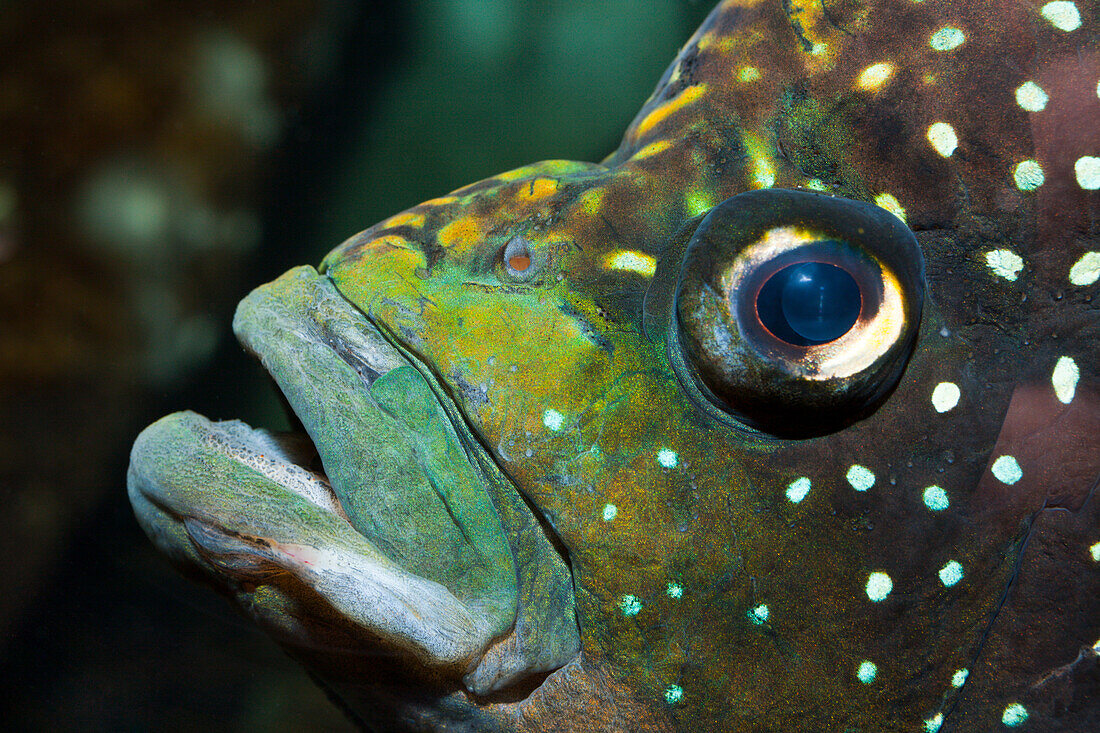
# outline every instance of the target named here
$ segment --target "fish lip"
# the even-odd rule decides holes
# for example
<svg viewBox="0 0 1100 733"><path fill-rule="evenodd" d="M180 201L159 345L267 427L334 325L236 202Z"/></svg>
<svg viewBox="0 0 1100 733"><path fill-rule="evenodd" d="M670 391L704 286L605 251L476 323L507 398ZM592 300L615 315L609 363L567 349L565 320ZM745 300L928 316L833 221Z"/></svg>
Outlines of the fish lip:
<svg viewBox="0 0 1100 733"><path fill-rule="evenodd" d="M389 450L391 462L401 460L400 452L412 448L402 440L406 427L387 427L404 406L384 406L373 397L376 381L405 366L421 377L430 397L461 443L461 459L475 474L482 474L481 461L491 462L499 470L500 466L492 452L480 442L438 376L398 344L398 338L342 294L330 276L318 273L312 266L300 266L253 291L240 302L233 320L233 330L244 349L254 355L277 385L295 419L303 425L321 459L330 485L352 526L366 536L377 536L377 526L368 517L376 508L359 488L378 479L371 471L385 471L386 460L371 457ZM382 543L383 553L396 548Z"/></svg>

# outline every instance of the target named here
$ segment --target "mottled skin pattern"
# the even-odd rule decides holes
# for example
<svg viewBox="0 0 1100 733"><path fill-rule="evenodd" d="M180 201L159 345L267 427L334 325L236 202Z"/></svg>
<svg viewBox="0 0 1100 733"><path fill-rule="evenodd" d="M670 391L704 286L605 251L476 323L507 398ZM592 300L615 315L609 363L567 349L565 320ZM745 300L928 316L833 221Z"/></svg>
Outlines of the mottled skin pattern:
<svg viewBox="0 0 1100 733"><path fill-rule="evenodd" d="M1100 730L1095 643L1100 636L1100 568L1088 548L1100 540L1100 508L1092 495L1100 470L1100 314L1096 284L1073 285L1067 274L1086 252L1100 249L1100 198L1075 176L1074 161L1100 152L1100 3L1077 1L1081 27L1062 31L1031 2L726 0L690 39L628 131L619 149L601 164L549 161L505 173L405 211L357 235L327 256L320 269L348 299L430 371L483 447L550 526L572 570L582 652L563 669L492 697L472 697L443 676L421 681L415 697L389 674L312 653L296 652L369 721L388 715L416 730L997 731L1010 704L1024 705L1029 730ZM815 189L884 206L901 215L916 234L926 265L926 298L915 350L895 391L871 416L837 432L805 440L776 440L709 417L686 394L669 363L677 322L671 305L684 244L707 211L730 196L764 187ZM1051 373L1062 355L1074 359L1080 376L1070 403L1055 399ZM1050 97L1042 110L1021 109L1015 90L1030 80ZM503 249L518 234L528 242L528 268L510 269ZM959 404L940 413L930 398L941 381L959 386ZM993 460L1014 455L1023 475L1010 485L991 474ZM1030 191L1013 174L1024 159L1040 164L1045 181ZM987 253L1003 249L1023 259L1008 278L991 266ZM874 486L857 492L845 477L853 463L873 472ZM961 31L963 43L939 51L929 39L947 26ZM892 592L872 601L866 585L876 571L890 575ZM951 125L957 144L933 143L927 131L937 121ZM922 498L932 484L945 490L950 506L932 511ZM963 578L948 587L939 573L950 560L961 564ZM804 476L811 489L796 503L786 488ZM856 678L863 661L876 665L872 682Z"/></svg>

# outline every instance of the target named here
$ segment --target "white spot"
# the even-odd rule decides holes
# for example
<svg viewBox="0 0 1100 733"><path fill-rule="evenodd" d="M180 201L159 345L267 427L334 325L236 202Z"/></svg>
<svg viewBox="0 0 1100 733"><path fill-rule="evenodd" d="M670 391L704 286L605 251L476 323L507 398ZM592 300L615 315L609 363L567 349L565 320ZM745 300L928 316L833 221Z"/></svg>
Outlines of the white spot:
<svg viewBox="0 0 1100 733"><path fill-rule="evenodd" d="M856 464L852 464L846 475L846 479L855 491L863 492L868 490L875 484L875 476L870 470L863 466Z"/></svg>
<svg viewBox="0 0 1100 733"><path fill-rule="evenodd" d="M927 138L935 150L943 157L949 157L956 151L958 144L958 138L953 128L950 124L943 122L936 122L929 126L927 133Z"/></svg>
<svg viewBox="0 0 1100 733"><path fill-rule="evenodd" d="M859 664L856 675L860 682L865 684L869 684L873 682L877 675L877 667L873 662L864 660Z"/></svg>
<svg viewBox="0 0 1100 733"><path fill-rule="evenodd" d="M1022 109L1032 112L1038 112L1044 110L1050 98L1043 89L1032 81L1028 81L1017 88L1015 92L1015 96L1017 103Z"/></svg>
<svg viewBox="0 0 1100 733"><path fill-rule="evenodd" d="M827 190L827 187L824 182L820 179L816 178L812 178L806 183L806 187L812 190L822 192Z"/></svg>
<svg viewBox="0 0 1100 733"><path fill-rule="evenodd" d="M874 602L878 602L884 600L893 589L893 582L889 575L883 572L870 572L866 586L866 593L869 599Z"/></svg>
<svg viewBox="0 0 1100 733"><path fill-rule="evenodd" d="M985 256L986 263L993 274L1011 282L1017 280L1020 272L1024 266L1023 259L1013 251L1005 249L986 251Z"/></svg>
<svg viewBox="0 0 1100 733"><path fill-rule="evenodd" d="M968 669L964 668L956 671L952 677L951 683L953 687L960 688L964 685L968 677L969 673Z"/></svg>
<svg viewBox="0 0 1100 733"><path fill-rule="evenodd" d="M1014 178L1017 188L1023 191L1031 191L1036 189L1045 182L1045 175L1043 169L1036 161L1028 159L1020 162L1014 169Z"/></svg>
<svg viewBox="0 0 1100 733"><path fill-rule="evenodd" d="M1022 471L1018 462L1014 456L1010 455L1002 455L995 460L992 466L991 470L993 474L998 480L1007 485L1011 485L1019 481L1022 477Z"/></svg>
<svg viewBox="0 0 1100 733"><path fill-rule="evenodd" d="M666 591L668 596L675 599L681 598L683 594L683 588L681 584L673 582L669 582Z"/></svg>
<svg viewBox="0 0 1100 733"><path fill-rule="evenodd" d="M543 415L543 424L550 430L556 432L562 428L564 421L563 415L559 412L552 409L547 409Z"/></svg>
<svg viewBox="0 0 1100 733"><path fill-rule="evenodd" d="M941 511L949 507L950 502L945 490L938 486L934 485L926 488L923 493L923 502L929 510L936 511Z"/></svg>
<svg viewBox="0 0 1100 733"><path fill-rule="evenodd" d="M943 721L943 716L941 713L937 713L934 717L924 720L924 725L926 733L937 733L941 728Z"/></svg>
<svg viewBox="0 0 1100 733"><path fill-rule="evenodd" d="M1042 7L1041 14L1057 28L1066 32L1070 32L1080 27L1081 23L1079 12L1074 2L1063 0L1057 0L1048 3Z"/></svg>
<svg viewBox="0 0 1100 733"><path fill-rule="evenodd" d="M617 270L634 272L649 278L655 273L656 261L654 257L646 253L630 250L624 250L609 254L605 261L608 268Z"/></svg>
<svg viewBox="0 0 1100 733"><path fill-rule="evenodd" d="M811 50L811 54L816 55L821 55L827 52L828 48L827 44L819 42L813 44Z"/></svg>
<svg viewBox="0 0 1100 733"><path fill-rule="evenodd" d="M1062 356L1057 361L1052 374L1052 383L1057 399L1064 404L1068 404L1072 402L1079 377L1079 369L1075 361L1070 356Z"/></svg>
<svg viewBox="0 0 1100 733"><path fill-rule="evenodd" d="M603 507L602 516L605 521L610 521L616 518L618 512L617 508L614 504L608 503Z"/></svg>
<svg viewBox="0 0 1100 733"><path fill-rule="evenodd" d="M683 689L681 686L673 684L668 686L665 691L664 696L667 703L671 705L679 702L683 695Z"/></svg>
<svg viewBox="0 0 1100 733"><path fill-rule="evenodd" d="M805 477L800 477L791 483L786 490L786 496L791 502L796 504L801 502L808 494L811 488L811 482L809 478Z"/></svg>
<svg viewBox="0 0 1100 733"><path fill-rule="evenodd" d="M678 463L678 457L677 453L667 448L663 448L658 453L657 460L660 465L666 468L674 468Z"/></svg>
<svg viewBox="0 0 1100 733"><path fill-rule="evenodd" d="M636 596L627 594L623 596L620 602L619 606L623 614L628 617L637 615L642 609L642 603Z"/></svg>
<svg viewBox="0 0 1100 733"><path fill-rule="evenodd" d="M951 587L957 584L963 577L963 568L957 561L951 560L944 565L940 570L938 574L941 581L945 587Z"/></svg>
<svg viewBox="0 0 1100 733"><path fill-rule="evenodd" d="M878 89L888 82L894 73L894 67L891 63L881 62L870 65L862 71L857 79L857 85L861 88L868 91L873 91Z"/></svg>
<svg viewBox="0 0 1100 733"><path fill-rule="evenodd" d="M1028 717L1028 713L1025 707L1018 703L1012 703L1005 708L1002 717L1002 723L1006 726L1011 727L1015 727L1026 721ZM1054 5L1060 3L1050 3Z"/></svg>
<svg viewBox="0 0 1100 733"><path fill-rule="evenodd" d="M1089 549L1090 554L1093 560L1100 563L1100 541L1090 546Z"/></svg>
<svg viewBox="0 0 1100 733"><path fill-rule="evenodd" d="M756 625L761 625L767 621L769 617L769 607L765 604L761 604L749 610L747 616L752 623Z"/></svg>
<svg viewBox="0 0 1100 733"><path fill-rule="evenodd" d="M934 50L941 51L950 51L962 45L965 41L965 34L960 29L949 26L945 26L934 33L929 39L929 44Z"/></svg>
<svg viewBox="0 0 1100 733"><path fill-rule="evenodd" d="M1083 286L1090 285L1100 280L1100 252L1094 251L1087 252L1073 264L1069 273L1069 279L1072 285Z"/></svg>
<svg viewBox="0 0 1100 733"><path fill-rule="evenodd" d="M889 193L881 193L874 198L874 203L878 206L888 211L896 216L904 222L906 222L906 212L896 197Z"/></svg>
<svg viewBox="0 0 1100 733"><path fill-rule="evenodd" d="M1077 180L1080 186L1086 190L1095 190L1100 189L1100 158L1091 156L1083 156L1076 161L1074 167Z"/></svg>
<svg viewBox="0 0 1100 733"><path fill-rule="evenodd" d="M931 399L934 409L941 414L954 408L958 404L961 394L959 387L955 383L949 382L941 382L934 388Z"/></svg>

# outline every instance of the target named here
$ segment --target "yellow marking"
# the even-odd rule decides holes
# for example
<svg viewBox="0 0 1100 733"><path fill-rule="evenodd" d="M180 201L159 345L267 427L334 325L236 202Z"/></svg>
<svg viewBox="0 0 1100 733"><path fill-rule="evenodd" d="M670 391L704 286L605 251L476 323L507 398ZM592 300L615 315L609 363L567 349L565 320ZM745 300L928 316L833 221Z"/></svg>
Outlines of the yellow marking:
<svg viewBox="0 0 1100 733"><path fill-rule="evenodd" d="M442 197L434 198L421 203L420 206L433 206L449 204L457 201L459 197L453 196L444 196Z"/></svg>
<svg viewBox="0 0 1100 733"><path fill-rule="evenodd" d="M715 202L709 192L701 189L691 188L685 198L685 205L688 216L693 217L707 211L713 207Z"/></svg>
<svg viewBox="0 0 1100 733"><path fill-rule="evenodd" d="M738 80L743 83L749 83L757 81L761 78L761 72L757 67L751 66L744 66L738 71L737 76Z"/></svg>
<svg viewBox="0 0 1100 733"><path fill-rule="evenodd" d="M738 46L738 38L727 36L714 36L711 40L707 41L706 46L700 45L699 48L701 52L706 48L711 50L711 53L728 54ZM707 35L712 35L713 33Z"/></svg>
<svg viewBox="0 0 1100 733"><path fill-rule="evenodd" d="M495 178L501 181L509 181L527 177L537 172L535 166L524 166L497 175Z"/></svg>
<svg viewBox="0 0 1100 733"><path fill-rule="evenodd" d="M472 217L466 216L454 220L440 230L437 237L440 244L445 247L450 247L459 242L468 242L481 236L481 230L477 220Z"/></svg>
<svg viewBox="0 0 1100 733"><path fill-rule="evenodd" d="M578 198L578 202L583 210L590 215L595 215L602 207L605 189L597 187L588 190Z"/></svg>
<svg viewBox="0 0 1100 733"><path fill-rule="evenodd" d="M860 74L857 80L857 86L862 89L868 91L877 91L891 80L895 70L892 64L884 62L880 62L866 67Z"/></svg>
<svg viewBox="0 0 1100 733"><path fill-rule="evenodd" d="M426 261L423 252L403 237L389 234L371 240L364 245L365 249L374 250L377 256L387 256L394 257L398 261L406 264L410 270L426 266Z"/></svg>
<svg viewBox="0 0 1100 733"><path fill-rule="evenodd" d="M424 214L408 212L404 212L391 217L385 221L384 226L389 227L409 226L414 227L421 227L424 223L425 219Z"/></svg>
<svg viewBox="0 0 1100 733"><path fill-rule="evenodd" d="M768 149L756 134L746 133L743 138L747 150L751 157L752 165L752 181L755 188L769 188L775 185L776 175L771 158L767 153Z"/></svg>
<svg viewBox="0 0 1100 733"><path fill-rule="evenodd" d="M645 277L652 277L655 272L656 266L655 258L645 253L631 250L622 250L608 254L605 258L605 265L609 268L634 272Z"/></svg>
<svg viewBox="0 0 1100 733"><path fill-rule="evenodd" d="M644 159L661 152L670 147L671 143L667 140L658 140L643 147L634 154L630 159L637 160Z"/></svg>
<svg viewBox="0 0 1100 733"><path fill-rule="evenodd" d="M896 197L889 193L881 193L874 198L874 203L881 208L885 209L899 218L902 222L906 222L906 212Z"/></svg>
<svg viewBox="0 0 1100 733"><path fill-rule="evenodd" d="M670 115L698 99L706 90L706 84L698 84L684 88L677 96L652 110L639 124L635 132L636 138L644 135L656 125Z"/></svg>
<svg viewBox="0 0 1100 733"><path fill-rule="evenodd" d="M376 248L386 246L402 249L415 249L406 238L398 235L388 234L368 241L365 246L371 248Z"/></svg>
<svg viewBox="0 0 1100 733"><path fill-rule="evenodd" d="M547 178L537 178L522 184L518 193L518 197L522 200L535 200L543 198L556 192L558 188L558 183L556 180Z"/></svg>

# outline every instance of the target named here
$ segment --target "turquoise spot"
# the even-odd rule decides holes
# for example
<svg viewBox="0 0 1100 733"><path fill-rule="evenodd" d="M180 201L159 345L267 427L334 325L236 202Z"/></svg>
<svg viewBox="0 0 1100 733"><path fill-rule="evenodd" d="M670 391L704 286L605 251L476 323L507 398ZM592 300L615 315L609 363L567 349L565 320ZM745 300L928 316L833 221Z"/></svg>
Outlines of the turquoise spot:
<svg viewBox="0 0 1100 733"><path fill-rule="evenodd" d="M888 574L878 571L870 573L866 586L866 593L869 599L874 602L878 602L884 600L892 590L893 586L892 580Z"/></svg>
<svg viewBox="0 0 1100 733"><path fill-rule="evenodd" d="M762 625L769 619L769 610L767 604L761 604L749 610L747 615L750 622L756 625Z"/></svg>
<svg viewBox="0 0 1100 733"><path fill-rule="evenodd" d="M873 682L877 675L877 667L873 662L867 661L863 661L859 666L857 672L857 677L863 684L869 684Z"/></svg>
<svg viewBox="0 0 1100 733"><path fill-rule="evenodd" d="M935 32L929 39L929 44L934 50L941 51L948 51L956 48L965 42L965 34L958 28L947 26Z"/></svg>
<svg viewBox="0 0 1100 733"><path fill-rule="evenodd" d="M847 480L854 490L864 492L870 489L875 484L875 475L870 470L863 466L857 464L853 464L848 471L846 475Z"/></svg>
<svg viewBox="0 0 1100 733"><path fill-rule="evenodd" d="M625 616L629 617L637 615L642 609L642 603L635 595L624 595L619 605L622 612Z"/></svg>
<svg viewBox="0 0 1100 733"><path fill-rule="evenodd" d="M683 689L681 686L673 684L668 686L665 691L664 696L667 703L671 705L679 702L683 695Z"/></svg>
<svg viewBox="0 0 1100 733"><path fill-rule="evenodd" d="M808 494L811 488L811 482L809 478L805 477L800 477L790 484L786 491L786 496L791 502L796 504L801 502Z"/></svg>
<svg viewBox="0 0 1100 733"><path fill-rule="evenodd" d="M676 599L681 598L683 594L683 586L674 582L669 582L667 586L667 593L669 597Z"/></svg>
<svg viewBox="0 0 1100 733"><path fill-rule="evenodd" d="M951 587L957 584L963 577L963 569L960 563L953 560L947 563L939 572L939 578L945 587Z"/></svg>
<svg viewBox="0 0 1100 733"><path fill-rule="evenodd" d="M954 674L951 681L952 686L956 688L961 688L968 677L969 673L968 669L964 669L957 670Z"/></svg>
<svg viewBox="0 0 1100 733"><path fill-rule="evenodd" d="M665 448L658 451L657 460L660 465L666 468L674 468L678 463L678 457L677 453L669 449Z"/></svg>
<svg viewBox="0 0 1100 733"><path fill-rule="evenodd" d="M1018 703L1012 703L1005 708L1002 717L1002 723L1008 727L1015 727L1020 725L1026 721L1028 717L1028 713L1025 707Z"/></svg>
<svg viewBox="0 0 1100 733"><path fill-rule="evenodd" d="M561 430L564 422L564 416L559 412L552 409L547 409L543 415L543 423L545 427L554 432Z"/></svg>
<svg viewBox="0 0 1100 733"><path fill-rule="evenodd" d="M1007 485L1012 485L1019 481L1022 477L1022 471L1020 466L1015 457L1010 455L1002 455L995 460L990 470L998 480Z"/></svg>
<svg viewBox="0 0 1100 733"><path fill-rule="evenodd" d="M949 506L949 500L945 490L938 486L934 485L926 488L923 494L923 501L927 508L933 511L941 511L945 509Z"/></svg>

